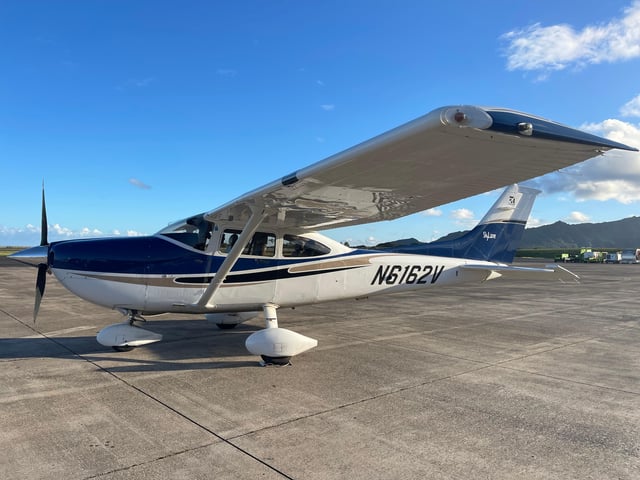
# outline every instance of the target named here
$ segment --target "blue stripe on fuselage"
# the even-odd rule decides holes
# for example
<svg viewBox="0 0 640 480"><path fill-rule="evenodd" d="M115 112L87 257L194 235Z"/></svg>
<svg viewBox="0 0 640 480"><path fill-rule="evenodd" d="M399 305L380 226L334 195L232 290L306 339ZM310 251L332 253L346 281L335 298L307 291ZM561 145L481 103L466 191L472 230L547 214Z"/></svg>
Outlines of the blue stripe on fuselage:
<svg viewBox="0 0 640 480"><path fill-rule="evenodd" d="M51 268L79 271L124 274L153 275L180 275L203 274L217 271L225 257L206 254L170 241L161 236L147 236L143 237L110 238L71 240L52 243L50 248L51 254ZM315 257L288 259L278 259L266 257L247 258L240 257L231 271L245 271L291 265L364 253L360 250L348 253L329 257Z"/></svg>
<svg viewBox="0 0 640 480"><path fill-rule="evenodd" d="M207 255L185 248L156 236L136 237L93 239L74 240L52 243L51 248L52 255L51 266L55 268L80 271L128 274L161 274L170 272L185 273L200 273L204 271Z"/></svg>

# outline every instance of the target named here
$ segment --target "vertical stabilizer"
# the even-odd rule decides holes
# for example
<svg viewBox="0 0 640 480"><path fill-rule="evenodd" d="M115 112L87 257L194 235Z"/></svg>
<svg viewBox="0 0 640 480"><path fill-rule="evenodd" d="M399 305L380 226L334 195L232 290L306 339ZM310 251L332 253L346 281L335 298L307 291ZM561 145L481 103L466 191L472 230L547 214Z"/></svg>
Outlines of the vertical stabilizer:
<svg viewBox="0 0 640 480"><path fill-rule="evenodd" d="M452 240L437 241L425 244L394 248L388 250L396 252L435 255L440 256L492 261L502 263L511 263L522 237L525 227L536 197L541 192L535 189L514 184L506 188L491 208L475 228L462 236Z"/></svg>

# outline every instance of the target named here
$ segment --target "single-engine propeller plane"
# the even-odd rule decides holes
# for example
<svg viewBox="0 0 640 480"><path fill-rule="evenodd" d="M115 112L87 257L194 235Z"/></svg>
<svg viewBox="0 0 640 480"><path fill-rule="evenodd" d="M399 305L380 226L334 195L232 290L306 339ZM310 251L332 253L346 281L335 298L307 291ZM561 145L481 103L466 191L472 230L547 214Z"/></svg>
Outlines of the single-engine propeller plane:
<svg viewBox="0 0 640 480"><path fill-rule="evenodd" d="M48 242L44 190L41 245L13 254L12 258L38 267L34 322L45 287L46 273L53 273L66 288L83 299L123 312L128 319L100 330L96 340L119 351L155 342L163 336L137 326L143 315L166 313L203 314L222 328L230 328L263 312L267 328L251 334L246 341L247 350L271 363L288 363L290 358L317 345L317 341L278 326L276 309L337 300L483 281L503 276L509 278L576 278L561 267L527 268L510 265L537 191L517 185L509 186L477 227L460 239L396 251L352 249L316 232L325 229L393 219L538 176L598 156L611 149L636 149L538 117L507 109L470 106L441 107L424 116L257 189L215 209L191 216L147 237L107 238Z"/></svg>

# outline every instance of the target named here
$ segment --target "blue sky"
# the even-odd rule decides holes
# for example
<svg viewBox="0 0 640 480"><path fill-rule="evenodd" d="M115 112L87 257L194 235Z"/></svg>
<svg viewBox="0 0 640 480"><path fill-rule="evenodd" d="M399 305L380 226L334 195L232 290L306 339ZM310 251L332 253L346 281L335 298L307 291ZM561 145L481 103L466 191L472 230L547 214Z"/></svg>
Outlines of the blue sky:
<svg viewBox="0 0 640 480"><path fill-rule="evenodd" d="M640 147L640 1L546 1L527 2L321 1L178 2L158 1L4 1L0 10L0 245L29 245L39 243L40 189L45 180L51 240L85 236L150 234L177 219L216 207L232 198L444 105L466 103L514 108ZM640 154L627 152L590 161L532 182L544 191L534 207L530 224L603 222L640 214ZM330 237L355 244L411 237L427 241L469 227L482 217L498 194L494 192L395 221L331 231Z"/></svg>

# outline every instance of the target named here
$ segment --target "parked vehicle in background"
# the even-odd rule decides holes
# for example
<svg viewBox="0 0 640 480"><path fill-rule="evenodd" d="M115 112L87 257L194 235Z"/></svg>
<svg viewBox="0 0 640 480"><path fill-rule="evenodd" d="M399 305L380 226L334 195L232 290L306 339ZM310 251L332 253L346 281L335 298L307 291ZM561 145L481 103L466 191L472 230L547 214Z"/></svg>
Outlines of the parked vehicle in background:
<svg viewBox="0 0 640 480"><path fill-rule="evenodd" d="M579 255L580 261L586 263L602 263L605 258L605 252L594 251L590 248L582 248Z"/></svg>
<svg viewBox="0 0 640 480"><path fill-rule="evenodd" d="M620 263L630 264L635 263L640 263L640 249L626 249L622 251L621 256Z"/></svg>
<svg viewBox="0 0 640 480"><path fill-rule="evenodd" d="M575 258L568 253L562 253L554 257L554 262L558 263L559 262L565 263L570 262L574 262Z"/></svg>
<svg viewBox="0 0 640 480"><path fill-rule="evenodd" d="M621 257L621 252L617 252L613 253L607 253L604 263L620 263Z"/></svg>

